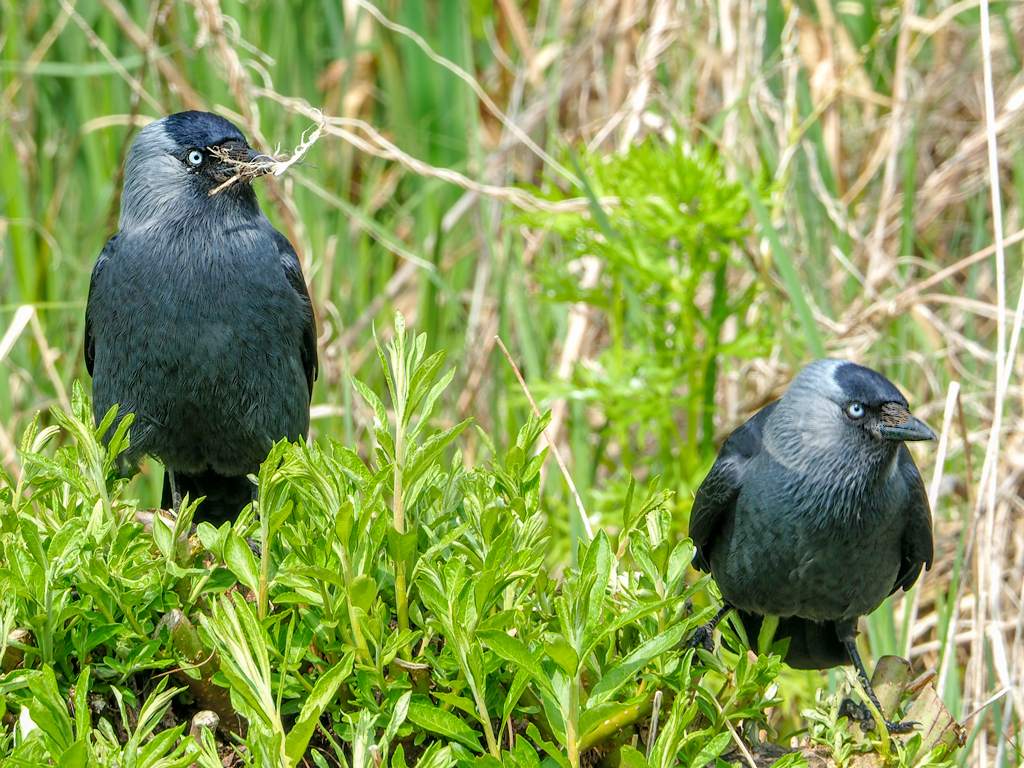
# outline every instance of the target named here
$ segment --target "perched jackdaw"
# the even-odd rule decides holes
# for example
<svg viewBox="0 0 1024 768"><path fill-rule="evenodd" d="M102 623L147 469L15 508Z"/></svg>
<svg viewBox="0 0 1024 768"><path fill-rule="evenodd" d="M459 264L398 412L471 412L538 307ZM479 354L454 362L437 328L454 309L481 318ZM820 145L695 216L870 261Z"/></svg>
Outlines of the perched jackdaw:
<svg viewBox="0 0 1024 768"><path fill-rule="evenodd" d="M699 629L689 644L710 647L712 630L731 608L738 610L750 641L756 643L763 616L781 617L775 638L791 637L786 662L795 668L818 669L854 663L867 692L878 706L855 644L858 618L875 610L889 594L910 588L933 559L932 522L924 484L904 441L935 439L932 430L910 414L906 400L893 384L876 372L850 362L828 359L813 361L798 374L783 397L762 409L727 438L710 472L696 493L688 532L696 547L693 567L713 574L725 603L713 620ZM866 708L848 710L870 728L871 719ZM907 732L908 725L886 723L891 732Z"/></svg>
<svg viewBox="0 0 1024 768"><path fill-rule="evenodd" d="M157 458L166 466L163 505L177 509L184 494L207 497L197 510L196 520L217 524L235 517L256 493L246 474L256 472L276 439L303 440L308 430L311 392L318 368L314 314L297 256L289 241L266 219L247 177L210 194L239 171L236 163L260 158L233 124L217 115L193 111L171 115L145 126L132 144L126 163L118 232L109 240L94 266L86 314L85 360L92 377L97 422L113 404L118 404L118 421L127 413L135 413L125 460L135 468L146 454Z"/></svg>

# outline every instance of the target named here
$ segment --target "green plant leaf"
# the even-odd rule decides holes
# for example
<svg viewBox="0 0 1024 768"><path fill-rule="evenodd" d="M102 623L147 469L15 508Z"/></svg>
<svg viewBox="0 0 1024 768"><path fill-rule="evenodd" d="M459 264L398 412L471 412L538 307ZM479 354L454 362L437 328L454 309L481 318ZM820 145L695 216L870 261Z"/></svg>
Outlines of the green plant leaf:
<svg viewBox="0 0 1024 768"><path fill-rule="evenodd" d="M588 704L593 706L607 700L620 688L655 657L674 648L688 630L689 624L681 623L671 627L655 637L643 643L628 654L617 664L607 670L603 678L593 688Z"/></svg>
<svg viewBox="0 0 1024 768"><path fill-rule="evenodd" d="M258 591L260 570L253 553L244 539L233 530L226 536L225 547L225 560L228 567L243 584L254 592Z"/></svg>
<svg viewBox="0 0 1024 768"><path fill-rule="evenodd" d="M552 701L558 700L551 683L539 662L535 657L518 638L511 637L505 632L498 630L489 630L479 629L476 634L489 648L503 658L513 663L516 667L529 673L537 684Z"/></svg>
<svg viewBox="0 0 1024 768"><path fill-rule="evenodd" d="M410 701L408 711L408 719L419 726L439 735L458 741L478 753L483 751L479 741L481 734L471 728L460 718L431 704L426 697L416 696Z"/></svg>
<svg viewBox="0 0 1024 768"><path fill-rule="evenodd" d="M285 738L285 752L291 765L296 766L301 763L309 742L322 714L335 699L340 686L352 673L354 661L354 653L350 651L336 664L331 667L318 678L316 684L303 705L298 719Z"/></svg>
<svg viewBox="0 0 1024 768"><path fill-rule="evenodd" d="M620 754L621 760L624 768L649 768L649 765L641 752L628 744L626 744L621 747Z"/></svg>
<svg viewBox="0 0 1024 768"><path fill-rule="evenodd" d="M724 731L712 737L708 743L700 750L692 762L693 765L698 765L703 766L717 759L725 750L730 743L732 738L729 731Z"/></svg>
<svg viewBox="0 0 1024 768"><path fill-rule="evenodd" d="M545 633L545 653L571 678L575 677L579 666L579 657L566 638L558 633Z"/></svg>
<svg viewBox="0 0 1024 768"><path fill-rule="evenodd" d="M541 735L536 725L532 722L527 725L527 735L534 743L539 748L543 751L557 763L560 768L571 768L569 761L564 753L554 744L545 740Z"/></svg>

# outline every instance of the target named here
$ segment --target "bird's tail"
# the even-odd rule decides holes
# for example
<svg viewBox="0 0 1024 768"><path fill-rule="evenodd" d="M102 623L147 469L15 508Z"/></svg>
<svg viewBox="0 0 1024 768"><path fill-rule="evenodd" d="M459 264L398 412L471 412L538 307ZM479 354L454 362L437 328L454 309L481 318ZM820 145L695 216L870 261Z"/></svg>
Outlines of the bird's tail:
<svg viewBox="0 0 1024 768"><path fill-rule="evenodd" d="M818 622L794 616L795 617L781 617L775 635L775 640L790 638L789 649L784 661L790 666L797 669L824 669L853 663L845 646L839 639L835 623L831 621ZM743 623L749 642L756 644L764 616L737 610Z"/></svg>
<svg viewBox="0 0 1024 768"><path fill-rule="evenodd" d="M201 473L188 475L180 472L175 472L175 479L182 498L186 494L193 500L201 496L207 497L197 508L194 518L194 523L208 522L217 527L227 521L234 522L239 514L252 499L254 487L246 476L223 476L209 469ZM162 499L162 508L171 509L173 502L169 478L169 474L165 470Z"/></svg>

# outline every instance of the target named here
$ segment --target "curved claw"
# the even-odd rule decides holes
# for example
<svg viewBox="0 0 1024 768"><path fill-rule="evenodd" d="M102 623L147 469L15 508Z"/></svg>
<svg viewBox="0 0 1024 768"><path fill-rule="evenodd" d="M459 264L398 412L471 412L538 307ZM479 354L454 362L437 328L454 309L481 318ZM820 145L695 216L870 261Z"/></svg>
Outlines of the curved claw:
<svg viewBox="0 0 1024 768"><path fill-rule="evenodd" d="M897 722L897 723L886 721L886 726L889 733L893 735L907 734L913 732L920 723L913 721Z"/></svg>
<svg viewBox="0 0 1024 768"><path fill-rule="evenodd" d="M714 640L713 636L714 628L705 624L697 628L686 643L686 648L693 648L702 647L711 654L714 650Z"/></svg>
<svg viewBox="0 0 1024 768"><path fill-rule="evenodd" d="M718 611L709 621L696 629L694 633L687 642L685 647L690 648L695 648L701 646L710 653L714 650L713 634L716 627L728 613L732 608L728 603L724 603Z"/></svg>
<svg viewBox="0 0 1024 768"><path fill-rule="evenodd" d="M856 722L864 733L868 733L874 730L876 726L875 718L869 708L863 704L858 704L848 697L842 701L839 710L839 717L847 717L850 722Z"/></svg>
<svg viewBox="0 0 1024 768"><path fill-rule="evenodd" d="M868 733L874 730L876 726L876 721L870 709L865 704L858 704L848 697L840 704L839 715L847 717L852 722L856 722L864 733ZM904 722L893 722L886 720L884 722L889 735L900 735L910 733L920 724L912 721Z"/></svg>

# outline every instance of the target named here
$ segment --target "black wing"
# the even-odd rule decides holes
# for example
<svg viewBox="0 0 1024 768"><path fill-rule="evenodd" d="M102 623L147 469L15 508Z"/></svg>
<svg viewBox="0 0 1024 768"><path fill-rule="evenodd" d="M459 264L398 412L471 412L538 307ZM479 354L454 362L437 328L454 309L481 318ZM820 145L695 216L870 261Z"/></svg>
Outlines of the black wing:
<svg viewBox="0 0 1024 768"><path fill-rule="evenodd" d="M91 276L89 294L85 316L84 357L88 373L92 376L95 362L95 340L93 336L90 314L94 292L97 280L101 272L109 261L115 251L119 233L115 233L104 247L94 266Z"/></svg>
<svg viewBox="0 0 1024 768"><path fill-rule="evenodd" d="M289 282L300 298L306 316L300 353L307 380L310 396L312 397L313 383L318 375L317 335L315 318L310 297L296 252L286 237L275 230L274 233L278 243L283 270Z"/></svg>
<svg viewBox="0 0 1024 768"><path fill-rule="evenodd" d="M900 568L892 593L901 588L905 590L910 589L919 577L922 567L928 569L932 566L934 550L931 513L923 480L906 445L901 445L898 460L898 468L907 486L910 496L906 511L907 524L901 541L902 555Z"/></svg>
<svg viewBox="0 0 1024 768"><path fill-rule="evenodd" d="M696 494L690 517L689 535L696 548L693 567L710 573L710 554L712 543L722 523L735 504L742 486L742 479L749 459L761 451L763 424L779 401L775 401L765 407L731 433L724 443L714 464Z"/></svg>

